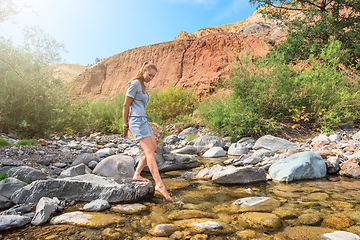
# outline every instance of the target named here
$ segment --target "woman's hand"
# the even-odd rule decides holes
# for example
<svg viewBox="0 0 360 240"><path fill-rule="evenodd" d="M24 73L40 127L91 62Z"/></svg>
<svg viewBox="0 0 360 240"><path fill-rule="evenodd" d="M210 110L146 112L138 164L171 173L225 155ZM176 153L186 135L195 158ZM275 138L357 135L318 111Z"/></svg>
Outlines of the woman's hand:
<svg viewBox="0 0 360 240"><path fill-rule="evenodd" d="M124 124L123 127L123 137L126 137L128 134L129 126L126 124Z"/></svg>

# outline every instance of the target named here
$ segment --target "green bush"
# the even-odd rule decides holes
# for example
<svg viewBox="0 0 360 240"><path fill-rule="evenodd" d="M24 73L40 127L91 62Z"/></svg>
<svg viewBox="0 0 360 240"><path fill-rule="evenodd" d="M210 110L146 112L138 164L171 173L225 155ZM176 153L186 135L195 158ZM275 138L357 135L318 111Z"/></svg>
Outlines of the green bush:
<svg viewBox="0 0 360 240"><path fill-rule="evenodd" d="M10 40L0 37L0 103L0 131L5 132L12 130L17 131L19 135L27 136L42 135L45 131L51 127L51 121L55 117L54 110L57 106L61 106L63 101L59 96L61 88L61 82L53 78L47 66L57 61L58 57L57 49L62 47L49 37L45 35L39 30L35 28L28 28L24 37L28 41L22 46L15 46Z"/></svg>
<svg viewBox="0 0 360 240"><path fill-rule="evenodd" d="M295 122L306 122L324 131L328 130L331 125L341 122L351 122L359 117L360 103L359 85L360 81L358 74L349 75L348 72L339 68L342 57L345 53L341 48L341 43L337 41L332 41L323 48L320 55L322 59L316 59L311 55L309 59L300 63L305 67L300 67L299 64L285 64L283 56L279 53L275 55L274 51L270 57L253 62L243 58L232 71L231 80L233 91L232 95L223 99L210 99L200 105L199 110L203 123L222 135L227 135L237 139L242 136L268 133L276 129L275 121L280 117L292 117Z"/></svg>
<svg viewBox="0 0 360 240"><path fill-rule="evenodd" d="M150 92L150 100L147 106L147 113L150 120L154 122L166 124L175 121L178 116L182 115L187 115L192 114L196 107L198 103L197 98L193 94L193 89L184 89L180 86L175 87L169 86L166 90L157 92Z"/></svg>
<svg viewBox="0 0 360 240"><path fill-rule="evenodd" d="M0 181L4 180L6 178L7 172L3 172L5 173L0 173Z"/></svg>
<svg viewBox="0 0 360 240"><path fill-rule="evenodd" d="M19 141L14 145L17 146L21 146L19 145L26 146L36 146L38 145L34 140L30 139L31 140L24 139Z"/></svg>
<svg viewBox="0 0 360 240"><path fill-rule="evenodd" d="M11 144L5 139L0 137L0 147L6 146L10 146Z"/></svg>

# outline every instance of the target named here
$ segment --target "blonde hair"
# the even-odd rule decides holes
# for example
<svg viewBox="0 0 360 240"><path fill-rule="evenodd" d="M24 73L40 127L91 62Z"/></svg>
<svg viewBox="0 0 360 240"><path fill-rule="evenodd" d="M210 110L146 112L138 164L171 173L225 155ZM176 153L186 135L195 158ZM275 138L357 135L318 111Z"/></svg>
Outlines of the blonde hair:
<svg viewBox="0 0 360 240"><path fill-rule="evenodd" d="M145 87L144 80L145 80L143 76L143 72L144 68L146 70L155 69L153 70L158 71L155 65L151 63L145 62L144 62L139 70L135 76L128 84L129 84L134 80L139 80L139 81L141 84L143 93L145 94Z"/></svg>

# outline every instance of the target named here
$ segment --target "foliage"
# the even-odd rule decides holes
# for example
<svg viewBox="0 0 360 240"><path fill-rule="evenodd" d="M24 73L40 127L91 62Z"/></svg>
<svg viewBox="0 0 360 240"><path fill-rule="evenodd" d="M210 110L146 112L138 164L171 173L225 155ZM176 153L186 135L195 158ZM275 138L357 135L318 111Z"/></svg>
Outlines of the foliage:
<svg viewBox="0 0 360 240"><path fill-rule="evenodd" d="M6 178L7 174L7 172L3 172L5 173L0 173L0 181L4 180Z"/></svg>
<svg viewBox="0 0 360 240"><path fill-rule="evenodd" d="M270 0L250 0L250 3L261 6L261 12L268 16L282 21L282 25L288 29L288 35L285 43L277 45L273 51L277 52L280 51L284 53L284 57L286 61L297 60L303 60L307 59L312 55L319 57L321 53L321 49L330 42L332 38L341 42L341 49L346 50L347 54L341 58L341 62L347 66L360 69L360 15L359 0L337 0L333 1L321 0L282 0L278 1ZM304 14L294 18L289 21L289 10L302 12ZM275 3L281 3L276 6Z"/></svg>
<svg viewBox="0 0 360 240"><path fill-rule="evenodd" d="M11 144L5 139L0 137L0 147L6 146L10 146Z"/></svg>
<svg viewBox="0 0 360 240"><path fill-rule="evenodd" d="M38 36L38 46L32 46L26 45L22 47L16 46L10 41L0 37L0 73L1 71L0 80L0 112L2 113L0 117L0 131L4 131L15 130L22 133L26 136L41 134L50 127L50 122L54 114L54 106L61 105L60 93L61 83L52 78L50 71L45 67L59 56L55 53L49 53L54 49L63 47L52 40L43 36ZM36 30L32 29L28 39L36 36Z"/></svg>
<svg viewBox="0 0 360 240"><path fill-rule="evenodd" d="M24 139L19 141L14 145L17 146L21 146L19 145L28 146L36 146L38 145L34 140L30 139L31 140Z"/></svg>
<svg viewBox="0 0 360 240"><path fill-rule="evenodd" d="M275 120L281 117L292 117L297 122L302 121L323 130L328 130L331 125L342 121L351 122L358 118L360 108L359 75L350 75L351 71L339 70L340 59L345 53L339 41L330 41L321 51L320 55L322 60L317 60L312 54L306 61L302 62L303 67L291 64L286 64L282 53L276 52L272 58L262 59L255 62L242 58L238 64L234 66L231 78L233 89L232 95L222 99L214 98L202 103L199 108L200 114L205 124L222 135L232 136L236 139L245 135L264 134L276 129Z"/></svg>
<svg viewBox="0 0 360 240"><path fill-rule="evenodd" d="M151 121L159 123L168 123L173 121L179 116L192 114L195 109L197 105L197 99L192 93L192 89L182 89L181 86L173 87L169 86L166 90L156 93L154 92L150 92L150 100L147 106L147 113L150 120Z"/></svg>
<svg viewBox="0 0 360 240"><path fill-rule="evenodd" d="M87 97L84 97L76 99L72 99L67 102L67 105L60 108L55 109L57 116L52 123L51 132L56 132L72 134L86 130L87 131L100 131L106 133L110 132L117 133L122 132L122 108L124 101L125 95L120 93L114 97L104 97L96 99L91 99Z"/></svg>

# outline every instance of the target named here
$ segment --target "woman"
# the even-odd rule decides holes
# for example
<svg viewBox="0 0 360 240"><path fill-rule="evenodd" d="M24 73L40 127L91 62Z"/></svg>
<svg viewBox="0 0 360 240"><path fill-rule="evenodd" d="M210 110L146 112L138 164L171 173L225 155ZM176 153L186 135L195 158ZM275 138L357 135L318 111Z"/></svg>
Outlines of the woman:
<svg viewBox="0 0 360 240"><path fill-rule="evenodd" d="M146 90L144 83L150 82L154 77L157 72L157 69L155 65L145 62L133 80L129 82L129 85L126 94L125 101L123 107L123 131L124 137L126 136L129 128L135 140L139 141L144 153L141 157L133 177L133 181L139 181L152 182L148 179L144 179L140 174L147 164L155 182L155 190L161 193L168 201L172 201L172 200L161 178L155 159L155 151L157 148L157 144L152 130L148 122L145 108L149 100L149 96Z"/></svg>

